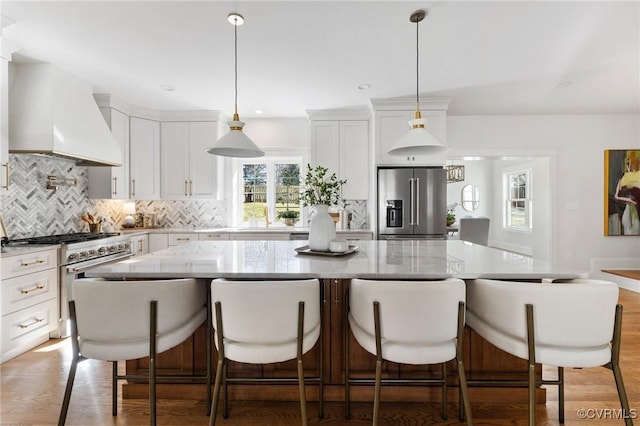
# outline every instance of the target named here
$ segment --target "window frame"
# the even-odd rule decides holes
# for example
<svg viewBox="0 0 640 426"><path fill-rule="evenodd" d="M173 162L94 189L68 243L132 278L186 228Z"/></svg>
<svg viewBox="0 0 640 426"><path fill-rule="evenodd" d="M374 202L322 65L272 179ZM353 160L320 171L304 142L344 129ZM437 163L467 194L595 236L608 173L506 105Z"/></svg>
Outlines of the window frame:
<svg viewBox="0 0 640 426"><path fill-rule="evenodd" d="M532 233L533 229L533 201L532 197L533 191L533 173L531 168L528 167L524 168L516 168L503 171L503 229L510 231ZM525 192L524 197L518 196L514 197L512 190L517 188L511 185L512 178L519 175L525 175L526 181L524 187ZM523 225L513 225L512 203L523 203L523 213L519 216L522 216L524 223Z"/></svg>
<svg viewBox="0 0 640 426"><path fill-rule="evenodd" d="M244 177L243 173L244 165L251 164L265 164L267 169L266 178L266 202L270 224L279 223L275 216L276 192L276 173L275 168L276 164L297 164L300 172L300 183L302 183L303 177L303 157L296 155L289 156L281 156L250 158L243 158L235 159L234 166L236 177L235 181L236 183L233 193L234 203L235 208L232 211L232 222L235 226L248 227L266 227L264 220L259 221L254 225L249 221L245 221L243 217L244 213ZM298 219L301 223L303 219L303 211L302 204L300 201L299 206L300 215Z"/></svg>

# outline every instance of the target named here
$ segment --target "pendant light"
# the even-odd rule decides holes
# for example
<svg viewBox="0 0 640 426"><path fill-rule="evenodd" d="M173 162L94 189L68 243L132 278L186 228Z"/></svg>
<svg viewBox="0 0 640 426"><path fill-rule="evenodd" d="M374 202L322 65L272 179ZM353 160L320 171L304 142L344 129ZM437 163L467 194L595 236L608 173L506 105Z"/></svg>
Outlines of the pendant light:
<svg viewBox="0 0 640 426"><path fill-rule="evenodd" d="M441 152L448 149L444 143L430 133L425 127L425 120L421 117L419 95L419 50L418 43L419 39L418 24L427 16L427 11L423 10L417 10L410 15L410 22L416 23L416 107L415 118L408 122L411 129L404 137L394 144L392 148L388 150L388 155L408 155L431 154Z"/></svg>
<svg viewBox="0 0 640 426"><path fill-rule="evenodd" d="M235 52L234 61L235 65L234 72L235 77L234 84L235 91L233 120L229 122L229 132L214 143L211 147L207 149L208 153L221 156L247 158L264 156L265 153L246 135L242 131L245 123L239 120L237 108L237 27L243 24L244 20L242 15L235 13L228 14L228 20L234 27L234 46Z"/></svg>

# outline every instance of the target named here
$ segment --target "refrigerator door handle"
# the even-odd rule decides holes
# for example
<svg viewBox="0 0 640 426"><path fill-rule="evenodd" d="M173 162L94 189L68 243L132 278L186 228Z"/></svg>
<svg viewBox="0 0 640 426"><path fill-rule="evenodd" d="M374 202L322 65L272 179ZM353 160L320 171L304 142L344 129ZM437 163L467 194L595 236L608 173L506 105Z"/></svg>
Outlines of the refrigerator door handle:
<svg viewBox="0 0 640 426"><path fill-rule="evenodd" d="M415 226L414 220L415 222L415 200L414 196L415 192L415 182L414 178L410 178L409 180L410 188L410 209L409 207L410 213L410 220L409 225L413 226L414 224Z"/></svg>
<svg viewBox="0 0 640 426"><path fill-rule="evenodd" d="M420 203L420 178L414 178L415 180L415 186L414 184L415 190L415 226L419 225L419 221L420 213L419 215Z"/></svg>

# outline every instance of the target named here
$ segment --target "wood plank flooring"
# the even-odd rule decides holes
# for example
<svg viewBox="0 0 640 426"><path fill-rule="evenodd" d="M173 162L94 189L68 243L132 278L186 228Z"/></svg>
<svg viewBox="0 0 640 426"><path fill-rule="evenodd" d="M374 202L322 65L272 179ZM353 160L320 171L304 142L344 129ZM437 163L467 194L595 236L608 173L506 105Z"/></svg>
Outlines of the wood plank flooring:
<svg viewBox="0 0 640 426"><path fill-rule="evenodd" d="M44 425L56 423L67 377L70 360L70 344L68 340L53 340L0 366L0 425ZM118 417L111 417L110 364L96 361L85 361L79 365L67 420L67 425L148 425L148 405L146 400L123 400L119 397ZM621 420L601 417L605 410L619 410L619 404L612 373L604 368L566 370L565 375L565 424L587 426L620 425L625 423ZM622 289L620 300L624 307L621 365L631 409L640 411L640 294ZM224 420L219 413L218 426L284 426L301 424L298 402L238 402L230 401L230 418ZM456 401L448 406L449 421L441 420L439 404L399 403L382 402L380 425L458 425ZM159 425L206 425L208 421L204 401L178 400L159 400L157 412ZM475 425L527 425L527 401L511 405L475 403L470 396ZM317 419L317 403L310 401L308 408L311 424L341 425L346 424L360 425L371 424L372 403L353 403L352 418L349 422L344 421L342 403L330 402L325 404L325 418ZM557 396L556 388L551 386L547 393L547 403L537 407L538 423L542 425L558 425ZM580 410L587 410L597 418L579 419ZM555 377L555 369L545 368L546 377Z"/></svg>

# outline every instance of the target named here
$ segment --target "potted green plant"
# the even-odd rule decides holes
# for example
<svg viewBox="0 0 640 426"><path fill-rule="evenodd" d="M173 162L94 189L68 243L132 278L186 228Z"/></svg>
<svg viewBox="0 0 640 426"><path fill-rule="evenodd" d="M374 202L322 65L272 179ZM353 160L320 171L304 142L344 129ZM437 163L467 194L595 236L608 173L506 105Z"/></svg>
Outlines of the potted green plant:
<svg viewBox="0 0 640 426"><path fill-rule="evenodd" d="M447 216L446 223L448 227L454 223L455 223L456 217L455 218L455 213L451 212L447 212Z"/></svg>
<svg viewBox="0 0 640 426"><path fill-rule="evenodd" d="M276 216L278 219L282 219L286 226L293 226L298 218L299 216L299 212L297 211L289 210L285 210L283 211L279 211Z"/></svg>
<svg viewBox="0 0 640 426"><path fill-rule="evenodd" d="M329 174L328 168L319 165L313 168L307 163L307 171L303 183L300 197L305 207L312 207L316 213L311 221L309 235L309 248L313 251L328 251L330 241L336 238L335 227L335 223L329 214L328 207L337 205L342 201L341 190L346 181L338 179L335 173Z"/></svg>

